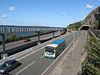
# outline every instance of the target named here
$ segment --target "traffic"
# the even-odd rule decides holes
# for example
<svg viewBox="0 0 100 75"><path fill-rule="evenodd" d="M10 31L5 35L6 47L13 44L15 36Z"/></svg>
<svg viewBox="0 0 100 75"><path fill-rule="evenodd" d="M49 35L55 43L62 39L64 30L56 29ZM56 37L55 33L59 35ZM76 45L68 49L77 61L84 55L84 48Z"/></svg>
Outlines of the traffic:
<svg viewBox="0 0 100 75"><path fill-rule="evenodd" d="M32 52L25 55L24 52L26 51L22 52L24 55L25 56L23 56L19 54L16 58L16 55L15 58L10 58L10 60L16 60L20 63L22 64L20 66L16 65L16 67L12 68L14 66L11 66L12 64L8 66L6 66L6 68L10 68L10 70L8 69L4 69L3 70L2 65L6 63L5 62L1 65L0 72L1 74L5 74L18 75L32 75L33 72L35 75L41 75L50 65L51 64L59 58L57 57L61 55L61 52L62 54L64 50L69 44L70 43L72 42L72 34L70 34L66 35L68 34L64 35L64 39L63 36L54 39L50 40L45 43L43 43L44 45L41 44L41 46L39 45L37 45L37 49L33 48L30 49L30 50L32 49ZM9 61L8 59L7 62ZM78 33L77 34L78 36Z"/></svg>
<svg viewBox="0 0 100 75"><path fill-rule="evenodd" d="M66 41L63 39L59 39L47 45L46 46L44 50L44 56L47 58L55 58L65 49L66 45ZM7 74L11 71L20 66L21 64L23 64L18 61L15 60L17 59L10 59L8 60L1 65L0 68L0 74Z"/></svg>

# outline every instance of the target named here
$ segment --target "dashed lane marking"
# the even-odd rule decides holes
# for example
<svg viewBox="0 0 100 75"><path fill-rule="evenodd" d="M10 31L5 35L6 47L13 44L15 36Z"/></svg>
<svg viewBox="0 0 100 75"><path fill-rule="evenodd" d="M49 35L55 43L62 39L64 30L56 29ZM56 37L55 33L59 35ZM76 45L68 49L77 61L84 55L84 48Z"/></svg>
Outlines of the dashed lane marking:
<svg viewBox="0 0 100 75"><path fill-rule="evenodd" d="M63 53L71 46L72 42L71 42L63 52L55 59L53 63L49 65L49 67L40 75L44 75L49 68L60 58L60 55L61 57Z"/></svg>
<svg viewBox="0 0 100 75"><path fill-rule="evenodd" d="M26 69L30 66L36 62L34 61L32 62L21 70L16 73L16 75L17 75Z"/></svg>
<svg viewBox="0 0 100 75"><path fill-rule="evenodd" d="M39 51L45 47L44 45L43 47L39 48L39 49L28 54L16 60L18 60L18 61L30 55ZM69 40L71 38L69 37L66 39ZM42 58L43 58L43 57L42 56Z"/></svg>
<svg viewBox="0 0 100 75"><path fill-rule="evenodd" d="M20 60L36 52L39 51L45 47L44 45L43 47L38 49L38 50L32 52L16 60Z"/></svg>

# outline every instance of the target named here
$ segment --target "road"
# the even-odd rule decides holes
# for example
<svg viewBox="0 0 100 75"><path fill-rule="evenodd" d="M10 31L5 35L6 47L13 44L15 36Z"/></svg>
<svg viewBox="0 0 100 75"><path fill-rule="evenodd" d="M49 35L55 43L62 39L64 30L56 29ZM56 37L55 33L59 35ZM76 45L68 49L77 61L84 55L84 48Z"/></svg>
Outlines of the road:
<svg viewBox="0 0 100 75"><path fill-rule="evenodd" d="M72 53L69 55L69 58L67 57L68 59L65 61L65 63L63 64L64 67L63 67L63 70L62 72L61 75L78 75L79 69L81 69L80 65L81 66L81 63L80 62L81 62L81 58L82 58L82 56L81 53L84 51L84 46L86 44L86 39L88 38L85 35L83 35L79 38L80 40L77 41L77 43L76 43L74 48L75 51L74 51L74 58L73 55L72 55L73 53ZM72 51L73 52L73 51ZM74 59L74 60L73 60Z"/></svg>
<svg viewBox="0 0 100 75"><path fill-rule="evenodd" d="M65 48L67 49L63 50L67 52L68 50L67 46L68 47L68 46L72 46L73 38L73 33L75 34L75 39L77 39L81 34L80 30L79 32L78 32L68 33L59 37L55 38L44 43L31 48L29 48L29 49L24 51L11 56L5 59L0 60L0 64L4 62L6 60L15 58L13 59L15 59L22 63L23 64L19 67L15 69L8 74L6 75L42 75L40 74L45 75L45 73L53 63L54 64L58 63L57 62L55 63L55 61L58 61L62 58L59 58L60 54L56 59L52 59L44 58L44 51L45 45L56 40L60 38L63 38L67 41L66 44L67 47ZM32 51L29 53L25 54L25 51Z"/></svg>
<svg viewBox="0 0 100 75"><path fill-rule="evenodd" d="M44 50L45 46L43 46L30 53L26 55L19 57L16 58L18 61L22 63L23 64L19 67L10 72L8 75L40 75L52 64L55 60L56 59L52 59L44 58L43 54L44 56ZM60 37L63 38L67 41L66 43L67 47L71 42L72 44L73 38L72 33L68 35L66 33L64 37ZM82 33L78 32L75 32L75 38L80 37L78 36ZM53 39L51 42L54 41Z"/></svg>
<svg viewBox="0 0 100 75"><path fill-rule="evenodd" d="M38 37L34 37L29 39L32 39L30 40L32 41L28 42L27 43L22 40L14 42L8 43L6 45L6 50L12 49L18 47L19 46L26 45L26 44L34 42L38 40ZM52 33L48 33L50 34L40 35L40 40L44 40L47 39L52 38L53 34ZM55 32L55 34L53 35L57 36L61 34L60 30L59 32ZM0 45L0 53L2 50L2 45Z"/></svg>
<svg viewBox="0 0 100 75"><path fill-rule="evenodd" d="M81 69L82 56L82 52L83 53L85 49L84 48L85 43L86 45L87 36L86 38L87 35L86 34L88 33L80 35L80 38L79 36L75 42L74 41L73 47L69 47L69 49L67 46L68 50L64 50L60 56L59 55L59 60L55 61L55 62L52 66L51 64L51 68L50 66L49 69L47 69L45 73L42 75L80 75L79 72Z"/></svg>

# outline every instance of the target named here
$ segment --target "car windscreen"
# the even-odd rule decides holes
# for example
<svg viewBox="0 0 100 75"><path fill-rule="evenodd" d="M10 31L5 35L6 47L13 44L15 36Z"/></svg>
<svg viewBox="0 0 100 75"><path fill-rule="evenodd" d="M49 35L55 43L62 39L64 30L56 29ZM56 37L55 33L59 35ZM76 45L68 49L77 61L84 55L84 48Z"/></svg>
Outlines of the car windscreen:
<svg viewBox="0 0 100 75"><path fill-rule="evenodd" d="M11 66L10 63L6 62L1 66L4 67L10 67Z"/></svg>

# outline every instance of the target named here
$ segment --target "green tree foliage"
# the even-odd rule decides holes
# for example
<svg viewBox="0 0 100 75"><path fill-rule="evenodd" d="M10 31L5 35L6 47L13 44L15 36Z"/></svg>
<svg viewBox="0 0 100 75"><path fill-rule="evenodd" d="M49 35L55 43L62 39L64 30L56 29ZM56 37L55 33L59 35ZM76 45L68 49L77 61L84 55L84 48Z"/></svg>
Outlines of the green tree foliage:
<svg viewBox="0 0 100 75"><path fill-rule="evenodd" d="M86 46L85 47L88 51L88 63L87 63L85 71L83 72L86 72L82 74L91 75L100 75L100 38L98 41L95 37L91 37L87 42Z"/></svg>
<svg viewBox="0 0 100 75"><path fill-rule="evenodd" d="M6 43L12 42L20 40L27 38L30 38L38 36L37 32L36 34L32 35L17 36L16 34L13 34L7 37L6 39ZM40 32L40 35L49 34L47 33L52 33L52 31L43 31L45 32ZM65 34L66 32L66 30L63 30L65 31L61 34ZM2 40L0 40L0 46L2 44Z"/></svg>
<svg viewBox="0 0 100 75"><path fill-rule="evenodd" d="M9 36L5 39L8 40L15 40L17 36L15 35L17 34L13 34Z"/></svg>
<svg viewBox="0 0 100 75"><path fill-rule="evenodd" d="M97 21L96 20L95 25L93 28L95 29L99 29L99 22Z"/></svg>
<svg viewBox="0 0 100 75"><path fill-rule="evenodd" d="M69 25L68 28L73 30L77 30L82 26L81 21L79 22L77 22Z"/></svg>

